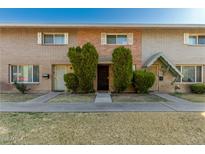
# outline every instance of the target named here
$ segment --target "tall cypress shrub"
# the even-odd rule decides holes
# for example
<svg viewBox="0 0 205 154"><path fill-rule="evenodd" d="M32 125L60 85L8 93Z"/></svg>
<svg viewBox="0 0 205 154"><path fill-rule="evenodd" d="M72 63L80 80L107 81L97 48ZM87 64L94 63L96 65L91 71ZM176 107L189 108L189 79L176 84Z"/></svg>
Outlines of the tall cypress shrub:
<svg viewBox="0 0 205 154"><path fill-rule="evenodd" d="M79 82L79 88L81 91L86 93L94 91L93 90L93 82L96 76L97 65L98 61L98 54L96 49L91 43L87 43L80 47L76 47L69 48L68 56L73 67L74 71L74 72L78 78Z"/></svg>
<svg viewBox="0 0 205 154"><path fill-rule="evenodd" d="M113 69L114 79L114 83L115 91L119 93L120 92L124 91L131 83L132 75L132 57L131 50L122 46L115 49L114 50L112 55Z"/></svg>

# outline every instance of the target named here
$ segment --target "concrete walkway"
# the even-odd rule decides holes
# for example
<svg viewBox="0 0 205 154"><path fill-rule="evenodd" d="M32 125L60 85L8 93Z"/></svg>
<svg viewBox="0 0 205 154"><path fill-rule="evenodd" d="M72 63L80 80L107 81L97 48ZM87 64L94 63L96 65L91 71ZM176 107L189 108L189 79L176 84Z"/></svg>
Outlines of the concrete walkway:
<svg viewBox="0 0 205 154"><path fill-rule="evenodd" d="M167 106L168 107L169 107L176 111L205 111L205 104L203 103L193 103L189 101L173 96L172 96L168 94L164 94L157 93L153 95L156 95L163 98L168 100L170 102L164 102L163 104Z"/></svg>
<svg viewBox="0 0 205 154"><path fill-rule="evenodd" d="M112 101L110 93L97 93L94 103L112 103Z"/></svg>
<svg viewBox="0 0 205 154"><path fill-rule="evenodd" d="M62 92L48 92L50 93L41 96L33 99L25 102L26 103L36 103L34 104L41 103L46 103L47 102L51 99L55 97L61 93Z"/></svg>

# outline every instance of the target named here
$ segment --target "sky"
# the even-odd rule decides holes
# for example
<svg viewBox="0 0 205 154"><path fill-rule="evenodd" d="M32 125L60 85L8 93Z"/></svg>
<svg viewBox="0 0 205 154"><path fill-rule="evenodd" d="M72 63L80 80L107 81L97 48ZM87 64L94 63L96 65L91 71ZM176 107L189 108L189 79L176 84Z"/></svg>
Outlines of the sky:
<svg viewBox="0 0 205 154"><path fill-rule="evenodd" d="M88 9L90 8L84 9L62 9L57 9L0 9L0 23L51 23L55 24L72 23L144 23L167 24L205 24L205 9L147 9L143 8L139 9L128 9L130 8L124 9Z"/></svg>

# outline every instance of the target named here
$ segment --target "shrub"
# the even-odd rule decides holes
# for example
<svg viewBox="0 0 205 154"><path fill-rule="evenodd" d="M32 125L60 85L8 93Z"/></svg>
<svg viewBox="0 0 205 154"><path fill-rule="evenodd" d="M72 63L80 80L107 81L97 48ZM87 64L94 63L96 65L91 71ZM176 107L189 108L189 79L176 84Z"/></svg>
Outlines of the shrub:
<svg viewBox="0 0 205 154"><path fill-rule="evenodd" d="M112 56L113 67L114 83L115 91L118 92L118 93L123 91L130 85L132 77L132 59L131 50L127 48L123 47L119 47L115 49L114 50Z"/></svg>
<svg viewBox="0 0 205 154"><path fill-rule="evenodd" d="M65 86L67 87L68 91L70 91L70 90L75 93L77 92L77 89L79 85L79 82L77 76L73 73L68 73L64 75Z"/></svg>
<svg viewBox="0 0 205 154"><path fill-rule="evenodd" d="M17 90L23 94L24 94L30 90L30 88L28 88L26 84L20 83L16 83L15 81L14 85Z"/></svg>
<svg viewBox="0 0 205 154"><path fill-rule="evenodd" d="M191 91L194 93L200 94L205 93L205 84L199 83L191 85Z"/></svg>
<svg viewBox="0 0 205 154"><path fill-rule="evenodd" d="M76 47L69 48L68 56L72 64L74 71L74 72L77 77L79 81L79 89L83 92L87 93L88 92L92 92L93 90L93 82L96 76L97 65L98 61L98 54L96 49L91 43L87 43L80 47Z"/></svg>
<svg viewBox="0 0 205 154"><path fill-rule="evenodd" d="M136 70L138 71L134 71L133 74L133 85L137 93L148 93L149 87L150 89L153 85L155 81L155 77L154 73L146 71L147 70Z"/></svg>

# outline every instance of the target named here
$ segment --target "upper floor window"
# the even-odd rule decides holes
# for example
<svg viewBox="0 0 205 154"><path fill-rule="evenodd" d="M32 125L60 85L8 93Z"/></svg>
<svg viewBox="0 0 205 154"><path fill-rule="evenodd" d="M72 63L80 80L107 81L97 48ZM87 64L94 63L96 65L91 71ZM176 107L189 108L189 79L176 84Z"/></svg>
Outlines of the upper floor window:
<svg viewBox="0 0 205 154"><path fill-rule="evenodd" d="M15 82L20 83L38 83L39 81L39 66L37 65L11 65L10 68L10 81L11 83Z"/></svg>
<svg viewBox="0 0 205 154"><path fill-rule="evenodd" d="M53 45L61 45L68 44L68 33L40 33L39 31L38 36L38 44Z"/></svg>
<svg viewBox="0 0 205 154"><path fill-rule="evenodd" d="M202 79L202 66L176 66L181 73L182 73L184 77L182 78L178 77L177 80L177 82L194 83L193 82L195 83L196 82L203 82Z"/></svg>
<svg viewBox="0 0 205 154"><path fill-rule="evenodd" d="M105 44L110 45L132 45L133 43L133 34L131 33L101 33L101 44L103 45L107 45Z"/></svg>
<svg viewBox="0 0 205 154"><path fill-rule="evenodd" d="M184 36L184 43L190 45L205 45L205 34L193 34L185 33Z"/></svg>
<svg viewBox="0 0 205 154"><path fill-rule="evenodd" d="M105 36L107 37L107 44L116 44L123 45L127 45L128 43L127 35L109 35Z"/></svg>

